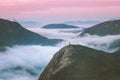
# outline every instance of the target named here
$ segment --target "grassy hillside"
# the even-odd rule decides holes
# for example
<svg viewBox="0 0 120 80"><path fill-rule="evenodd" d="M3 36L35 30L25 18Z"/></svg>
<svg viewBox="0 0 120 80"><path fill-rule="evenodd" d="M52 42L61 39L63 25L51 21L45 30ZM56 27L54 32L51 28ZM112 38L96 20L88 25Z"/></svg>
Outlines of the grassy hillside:
<svg viewBox="0 0 120 80"><path fill-rule="evenodd" d="M120 59L120 52L112 53L113 54L103 52L101 51L96 50L82 46L78 45L70 45L63 48L58 52L56 53L46 68L41 75L39 79L40 80L120 80L120 75L119 77L120 71L120 63L119 65Z"/></svg>

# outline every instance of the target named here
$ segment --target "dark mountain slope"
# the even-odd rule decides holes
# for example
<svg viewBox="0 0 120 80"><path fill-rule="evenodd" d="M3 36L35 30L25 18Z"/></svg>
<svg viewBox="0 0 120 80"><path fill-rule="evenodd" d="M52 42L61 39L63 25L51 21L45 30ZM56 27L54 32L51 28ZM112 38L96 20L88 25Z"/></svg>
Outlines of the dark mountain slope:
<svg viewBox="0 0 120 80"><path fill-rule="evenodd" d="M53 45L59 42L60 41L62 40L50 39L49 39L38 34L30 31L22 27L19 23L13 21L3 20L5 19L0 19L0 46L5 46L20 45L24 45L29 44L27 45L34 44L49 45Z"/></svg>
<svg viewBox="0 0 120 80"><path fill-rule="evenodd" d="M119 39L120 31L120 20L115 20L111 21L106 21L102 23L96 25L92 27L87 29L82 33L80 35L81 37L85 37L86 36L87 38L87 34L93 35L104 36L102 37L109 35L111 35L111 37L114 36L112 37L118 36L118 40L116 37L116 41L115 39L110 45L109 48L112 48L110 49L115 48L120 48L120 37Z"/></svg>
<svg viewBox="0 0 120 80"><path fill-rule="evenodd" d="M120 20L114 20L112 21L106 21L102 23L96 25L92 27L85 30L81 35L82 36L86 34L97 35L101 36L110 35L119 35L120 33Z"/></svg>
<svg viewBox="0 0 120 80"><path fill-rule="evenodd" d="M41 28L50 29L65 29L74 28L78 28L80 27L70 25L62 24L49 24L44 26Z"/></svg>
<svg viewBox="0 0 120 80"><path fill-rule="evenodd" d="M120 59L120 52L112 53L114 54L107 53L100 51L89 48L83 46L77 45L70 45L68 46L63 48L58 52L56 53L46 68L41 75L39 79L40 80L120 80L120 63L119 65Z"/></svg>

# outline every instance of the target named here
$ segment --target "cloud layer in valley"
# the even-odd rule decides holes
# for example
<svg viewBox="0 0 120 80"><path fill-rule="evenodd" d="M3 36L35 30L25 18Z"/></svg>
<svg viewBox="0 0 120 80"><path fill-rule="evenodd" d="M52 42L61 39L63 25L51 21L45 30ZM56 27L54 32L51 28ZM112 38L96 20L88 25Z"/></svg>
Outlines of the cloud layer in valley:
<svg viewBox="0 0 120 80"><path fill-rule="evenodd" d="M70 30L65 29L61 31L62 30L58 30L54 29L53 30L49 29L40 29L36 28L36 32L49 38L56 39L54 38L64 39L64 41L56 46L49 46L31 45L26 45L28 46L22 45L17 45L10 48L11 47L7 47L7 50L4 52L0 52L0 80L33 80L37 80L38 77L42 71L48 63L52 57L56 52L60 50L60 48L64 46L69 45L69 41L72 44L78 44L82 45L96 49L108 52L114 52L120 48L120 35L111 35L103 36L91 35L87 35L83 37L78 36L82 31L78 33L74 33L70 31L76 31L78 30L68 29Z"/></svg>
<svg viewBox="0 0 120 80"><path fill-rule="evenodd" d="M90 47L95 49L102 50L108 52L113 52L119 49L120 45L120 35L109 35L103 36L93 35L89 35L89 34L83 37L77 36L84 31L82 30L84 29L80 28L77 30L78 29L68 29L60 30L52 29L54 30L48 29L43 29L39 28L40 29L36 28L38 29L32 31L35 31L40 34L49 38L56 39L61 39L66 40L58 45L64 46L69 44L70 41L72 45L73 44L78 44ZM77 32L79 30L79 31L78 33L74 33L75 31Z"/></svg>
<svg viewBox="0 0 120 80"><path fill-rule="evenodd" d="M119 49L120 49L120 35L110 35L104 36L90 35L86 35L88 36L80 37L68 40L72 43L70 44L79 44L90 47L96 49L108 52L114 52Z"/></svg>
<svg viewBox="0 0 120 80"><path fill-rule="evenodd" d="M34 45L32 46L15 46L11 48L7 48L8 50L4 52L0 52L0 75L1 73L0 78L0 80L17 80L15 79L24 80L38 80L36 79L37 77L45 67L48 63L52 57L60 48L61 47L57 47L45 46Z"/></svg>

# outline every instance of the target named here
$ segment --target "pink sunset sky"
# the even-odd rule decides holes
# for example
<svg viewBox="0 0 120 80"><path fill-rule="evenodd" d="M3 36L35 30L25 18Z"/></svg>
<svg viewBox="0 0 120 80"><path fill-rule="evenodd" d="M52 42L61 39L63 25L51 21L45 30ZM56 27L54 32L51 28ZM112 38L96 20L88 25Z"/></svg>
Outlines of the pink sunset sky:
<svg viewBox="0 0 120 80"><path fill-rule="evenodd" d="M44 23L65 22L63 21L85 20L108 20L114 18L120 18L120 0L0 0L0 16L1 18L10 19L30 20L34 21L38 21Z"/></svg>

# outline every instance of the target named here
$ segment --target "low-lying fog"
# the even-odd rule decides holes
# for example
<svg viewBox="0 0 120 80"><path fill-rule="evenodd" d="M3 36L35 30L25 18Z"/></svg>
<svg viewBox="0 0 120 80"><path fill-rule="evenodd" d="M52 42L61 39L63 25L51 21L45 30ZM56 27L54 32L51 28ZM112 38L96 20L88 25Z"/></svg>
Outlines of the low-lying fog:
<svg viewBox="0 0 120 80"><path fill-rule="evenodd" d="M41 72L45 67L50 60L54 54L55 53L61 48L56 46L55 47L51 46L43 46L37 45L33 45L31 46L15 46L11 48L7 48L8 50L4 52L1 52L0 55L0 80L37 80L37 78Z"/></svg>
<svg viewBox="0 0 120 80"><path fill-rule="evenodd" d="M66 29L62 30L54 29L43 29L36 28L32 29L29 29L35 31L40 34L49 38L60 39L64 39L64 41L56 46L42 46L38 45L24 46L25 45L10 47L12 48L7 47L7 50L4 52L0 52L0 80L37 80L37 79L42 71L48 63L52 57L56 52L60 50L60 48L64 46L69 44L69 41L72 44L79 44L91 47L96 49L101 50L108 52L113 52L120 48L118 47L110 47L114 42L115 41L120 40L120 35L109 35L101 37L96 35L88 35L84 37L80 37L78 36L82 31L82 29ZM77 31L79 30L80 32Z"/></svg>
<svg viewBox="0 0 120 80"><path fill-rule="evenodd" d="M79 33L82 33L84 29L83 28L69 29L44 29L40 28L38 29L34 28L36 29L29 29L35 31L40 34L49 38L54 39L61 39L66 40L62 43L60 44L63 46L68 45L70 41L71 44L78 44L90 47L96 49L111 53L114 52L120 48L118 47L114 47L115 45L119 45L117 42L117 41L120 42L120 35L108 35L104 36L92 35L87 34L86 36L82 37L78 36L81 34Z"/></svg>

